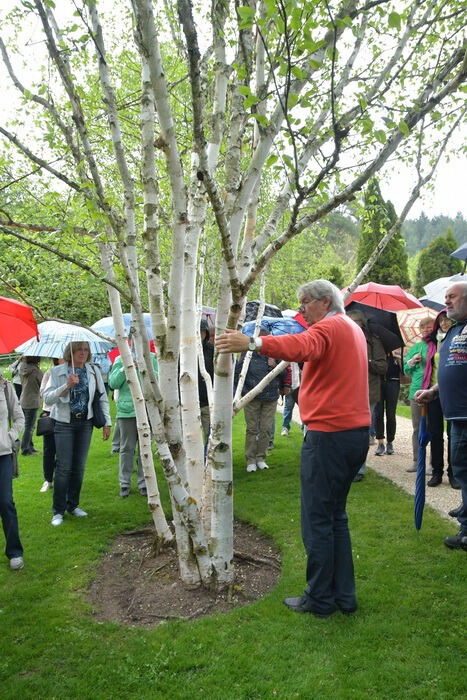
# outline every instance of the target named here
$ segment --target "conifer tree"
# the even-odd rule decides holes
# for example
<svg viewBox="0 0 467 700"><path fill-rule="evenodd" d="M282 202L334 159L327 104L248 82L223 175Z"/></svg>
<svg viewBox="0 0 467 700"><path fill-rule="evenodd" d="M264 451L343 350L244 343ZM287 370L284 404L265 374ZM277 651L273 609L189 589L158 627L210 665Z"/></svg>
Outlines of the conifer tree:
<svg viewBox="0 0 467 700"><path fill-rule="evenodd" d="M449 277L462 271L463 266L463 262L449 255L459 246L454 236L451 228L448 228L445 236L438 236L435 240L431 242L427 248L420 253L417 267L415 277L414 291L417 296L423 296L425 292L424 286L435 279L442 277Z"/></svg>
<svg viewBox="0 0 467 700"><path fill-rule="evenodd" d="M358 246L357 261L357 271L362 268L380 241L397 219L394 207L390 201L385 202L382 196L377 178L372 178L369 182L364 199L364 210ZM410 287L410 281L408 270L407 254L405 250L405 243L399 231L390 241L372 268L368 276L364 278L363 283L371 281L383 284L397 284L405 288Z"/></svg>

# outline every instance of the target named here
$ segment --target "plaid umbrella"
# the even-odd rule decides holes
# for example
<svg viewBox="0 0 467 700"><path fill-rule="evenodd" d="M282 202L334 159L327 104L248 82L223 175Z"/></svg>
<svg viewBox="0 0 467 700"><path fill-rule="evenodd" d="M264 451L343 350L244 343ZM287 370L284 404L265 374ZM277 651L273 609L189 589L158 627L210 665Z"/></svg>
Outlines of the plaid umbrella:
<svg viewBox="0 0 467 700"><path fill-rule="evenodd" d="M427 430L427 417L426 419L427 408L424 404L421 409L421 417L419 426L418 439L419 444L417 466L417 470L415 487L414 508L414 520L416 529L420 530L422 524L422 520L425 501L425 495L426 447L431 439L431 435Z"/></svg>
<svg viewBox="0 0 467 700"><path fill-rule="evenodd" d="M437 312L431 308L425 307L422 308L405 310L396 312L397 319L402 337L406 346L409 347L422 339L419 326L421 320L428 317L436 318Z"/></svg>
<svg viewBox="0 0 467 700"><path fill-rule="evenodd" d="M107 353L114 345L104 340L87 329L79 326L53 321L46 321L38 325L39 336L39 340L33 339L24 343L16 348L16 352L26 356L34 356L54 358L62 358L66 346L71 342L88 342L90 347L91 354Z"/></svg>

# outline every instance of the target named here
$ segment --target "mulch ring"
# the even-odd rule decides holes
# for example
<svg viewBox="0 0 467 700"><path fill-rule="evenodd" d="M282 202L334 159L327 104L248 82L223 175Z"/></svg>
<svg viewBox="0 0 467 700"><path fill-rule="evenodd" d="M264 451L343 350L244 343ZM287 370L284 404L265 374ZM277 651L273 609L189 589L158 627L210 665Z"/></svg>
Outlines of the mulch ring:
<svg viewBox="0 0 467 700"><path fill-rule="evenodd" d="M190 620L211 614L227 612L238 606L243 606L262 597L274 587L280 575L281 563L280 554L272 539L250 524L234 521L234 551L235 581L228 591L219 592L200 587L193 589L187 588L180 580L178 563L175 548L166 548L155 557L154 552L154 529L150 528L122 533L114 542L111 550L104 557L98 569L98 573L89 588L89 594L94 607L93 615L96 620L118 622L134 626L155 626L166 620Z"/></svg>

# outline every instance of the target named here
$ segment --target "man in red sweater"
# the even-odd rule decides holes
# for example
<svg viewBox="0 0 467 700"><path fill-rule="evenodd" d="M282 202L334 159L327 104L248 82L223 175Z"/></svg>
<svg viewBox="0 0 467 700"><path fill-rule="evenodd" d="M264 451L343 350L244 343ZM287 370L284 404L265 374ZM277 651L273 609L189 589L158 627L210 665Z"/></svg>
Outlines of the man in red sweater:
<svg viewBox="0 0 467 700"><path fill-rule="evenodd" d="M308 612L320 617L327 617L339 609L345 614L354 613L357 606L351 544L346 511L346 500L352 482L368 451L368 433L370 422L366 340L360 328L345 315L341 293L338 288L327 280L315 280L300 287L298 294L302 314L311 327L299 335L269 336L253 339L238 331L228 330L216 338L216 347L221 352L242 352L248 349L291 362L304 362L298 402L302 421L308 428L301 452L301 510L302 536L307 555L306 588L302 596L284 599L285 605L296 612Z"/></svg>

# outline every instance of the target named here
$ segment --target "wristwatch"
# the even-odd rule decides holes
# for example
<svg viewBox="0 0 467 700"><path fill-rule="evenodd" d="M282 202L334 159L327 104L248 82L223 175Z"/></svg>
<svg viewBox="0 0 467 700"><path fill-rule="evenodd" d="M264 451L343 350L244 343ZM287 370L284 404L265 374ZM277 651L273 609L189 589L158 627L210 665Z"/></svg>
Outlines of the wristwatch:
<svg viewBox="0 0 467 700"><path fill-rule="evenodd" d="M256 342L254 337L249 337L249 341L248 350L253 352L257 350L257 347Z"/></svg>

